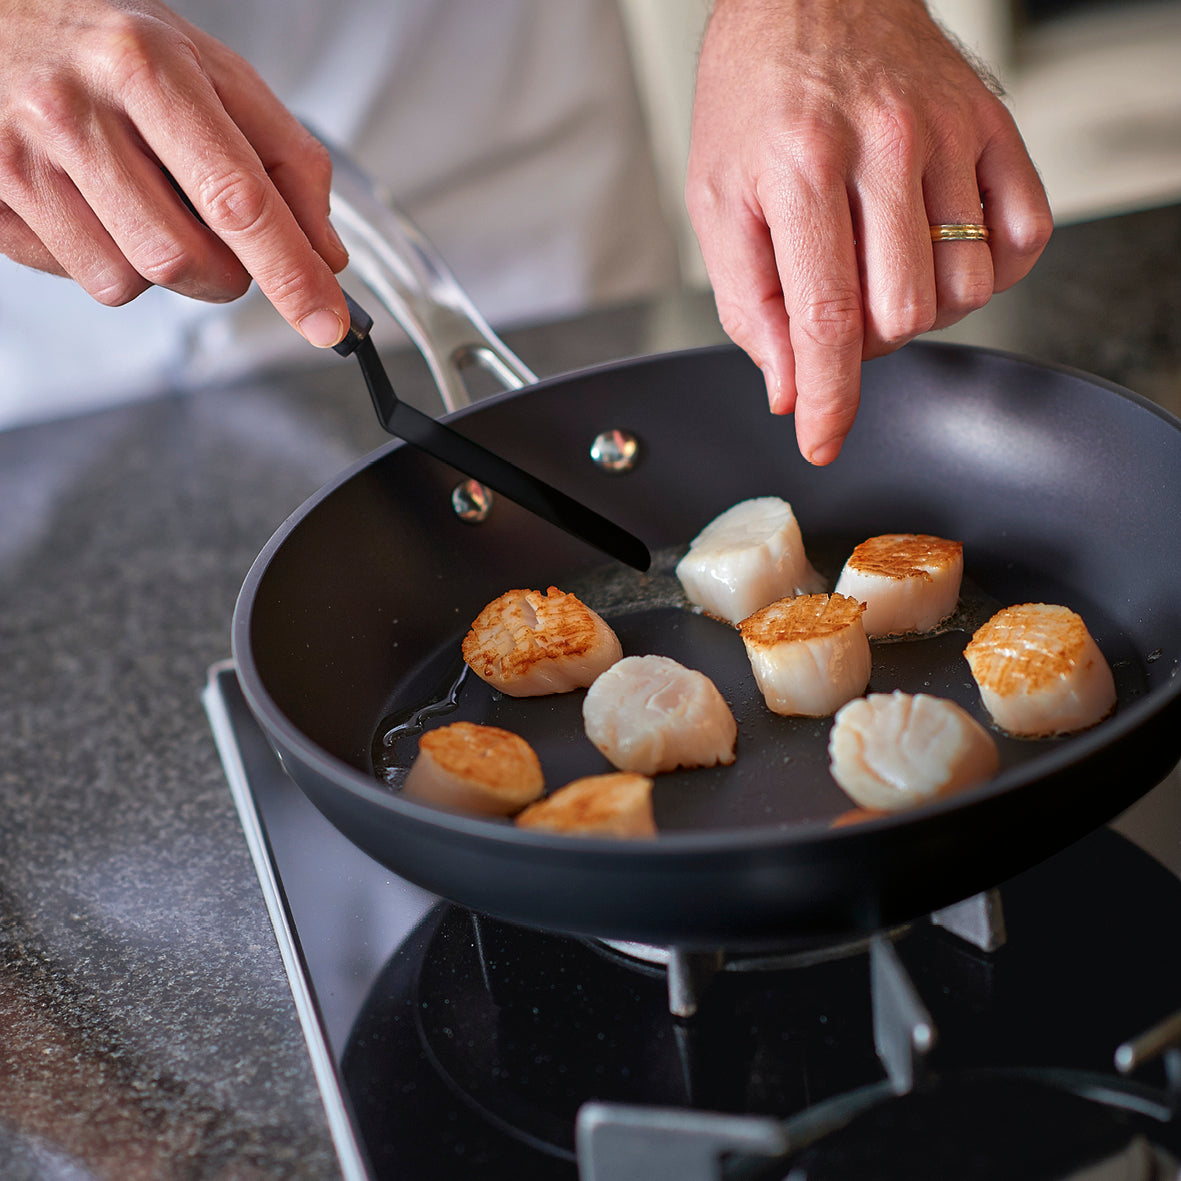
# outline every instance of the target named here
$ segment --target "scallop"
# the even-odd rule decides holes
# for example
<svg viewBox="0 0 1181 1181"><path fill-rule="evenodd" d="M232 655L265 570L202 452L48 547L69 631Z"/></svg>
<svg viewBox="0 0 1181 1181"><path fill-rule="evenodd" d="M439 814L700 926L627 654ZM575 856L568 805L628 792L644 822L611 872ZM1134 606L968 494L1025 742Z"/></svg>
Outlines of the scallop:
<svg viewBox="0 0 1181 1181"><path fill-rule="evenodd" d="M539 759L529 743L519 736L501 728L466 722L457 722L427 732L419 740L419 752L406 777L402 791L405 796L453 811L484 816L511 816L542 796L544 781Z"/></svg>
<svg viewBox="0 0 1181 1181"><path fill-rule="evenodd" d="M999 758L995 740L970 714L952 701L924 694L912 695L897 691L889 694L875 693L846 704L836 715L829 739L830 770L835 780L859 807L876 812L893 812L911 808L989 779L998 770Z"/></svg>
<svg viewBox="0 0 1181 1181"><path fill-rule="evenodd" d="M998 726L1010 734L1026 737L1042 737L1073 732L1093 726L1111 713L1116 706L1116 691L1112 671L1081 617L1067 607L1035 602L1003 608L976 631L964 653L986 708Z"/></svg>
<svg viewBox="0 0 1181 1181"><path fill-rule="evenodd" d="M835 590L865 603L864 627L870 637L928 631L952 614L957 607L963 571L962 543L924 534L887 534L868 539L854 549L838 578Z"/></svg>
<svg viewBox="0 0 1181 1181"><path fill-rule="evenodd" d="M545 798L530 805L516 817L515 823L521 827L572 835L630 838L656 836L656 831L652 803L653 779L633 772L614 772L576 779Z"/></svg>
<svg viewBox="0 0 1181 1181"><path fill-rule="evenodd" d="M463 658L475 674L508 696L526 697L560 693L586 687L622 656L622 647L612 628L601 617L572 594L551 586L545 594L535 590L511 589L487 605L476 618L462 643Z"/></svg>
<svg viewBox="0 0 1181 1181"><path fill-rule="evenodd" d="M853 599L837 593L798 596L771 603L740 623L739 628L757 684L769 709L778 714L817 717L826 716L866 690L871 673L871 651L862 621L863 606Z"/></svg>
<svg viewBox="0 0 1181 1181"><path fill-rule="evenodd" d="M733 763L738 729L733 714L713 682L702 673L661 655L626 656L601 675L588 690L582 707L586 735L617 769L651 775L676 769Z"/></svg>
<svg viewBox="0 0 1181 1181"><path fill-rule="evenodd" d="M806 557L800 528L789 503L773 496L741 501L717 517L696 536L675 570L688 599L711 615L735 624L769 603L784 597L823 590L825 585Z"/></svg>

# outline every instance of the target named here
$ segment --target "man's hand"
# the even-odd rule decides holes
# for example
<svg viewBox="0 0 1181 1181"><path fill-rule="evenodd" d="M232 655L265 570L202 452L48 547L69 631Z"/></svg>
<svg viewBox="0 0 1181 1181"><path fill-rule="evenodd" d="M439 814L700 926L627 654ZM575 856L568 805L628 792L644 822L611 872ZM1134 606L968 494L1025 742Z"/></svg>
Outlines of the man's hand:
<svg viewBox="0 0 1181 1181"><path fill-rule="evenodd" d="M686 197L726 331L764 371L772 411L795 414L800 451L815 465L835 459L857 413L861 360L888 353L924 331L953 323L1026 275L1049 239L1053 222L1042 186L1008 110L916 0L716 0L699 65ZM930 224L983 222L991 229L990 241L931 242Z"/></svg>
<svg viewBox="0 0 1181 1181"><path fill-rule="evenodd" d="M245 292L252 277L283 317L313 343L324 348L341 340L349 321L335 273L348 259L328 220L330 168L326 152L285 109L245 61L153 0L0 0L0 251L19 262L73 278L101 304L122 305L153 284L208 301L230 301Z"/></svg>

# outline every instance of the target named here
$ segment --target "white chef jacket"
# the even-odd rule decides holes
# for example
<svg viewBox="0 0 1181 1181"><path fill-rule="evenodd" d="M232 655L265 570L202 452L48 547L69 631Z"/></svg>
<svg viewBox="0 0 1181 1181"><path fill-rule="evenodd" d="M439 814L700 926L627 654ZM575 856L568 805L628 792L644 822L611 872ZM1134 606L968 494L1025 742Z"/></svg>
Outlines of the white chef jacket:
<svg viewBox="0 0 1181 1181"><path fill-rule="evenodd" d="M344 148L385 185L436 245L480 310L496 324L567 313L591 304L651 292L677 280L675 246L660 204L617 0L176 0L173 8L247 58L290 109ZM325 359L284 323L255 289L232 305L209 305L154 288L122 308L101 307L70 281L28 270L0 257L0 428L233 377L263 363L314 364Z"/></svg>

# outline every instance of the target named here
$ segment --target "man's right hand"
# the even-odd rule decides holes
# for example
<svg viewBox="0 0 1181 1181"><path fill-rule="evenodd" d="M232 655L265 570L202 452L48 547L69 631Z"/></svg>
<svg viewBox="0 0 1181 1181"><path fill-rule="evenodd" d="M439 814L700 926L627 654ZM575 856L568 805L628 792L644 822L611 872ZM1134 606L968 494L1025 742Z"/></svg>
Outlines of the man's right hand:
<svg viewBox="0 0 1181 1181"><path fill-rule="evenodd" d="M205 301L222 302L242 296L253 278L281 315L315 345L328 348L344 336L349 316L335 275L348 258L328 219L330 167L326 151L286 109L242 58L153 0L0 0L0 252L25 265L71 277L103 305L121 305L154 284Z"/></svg>

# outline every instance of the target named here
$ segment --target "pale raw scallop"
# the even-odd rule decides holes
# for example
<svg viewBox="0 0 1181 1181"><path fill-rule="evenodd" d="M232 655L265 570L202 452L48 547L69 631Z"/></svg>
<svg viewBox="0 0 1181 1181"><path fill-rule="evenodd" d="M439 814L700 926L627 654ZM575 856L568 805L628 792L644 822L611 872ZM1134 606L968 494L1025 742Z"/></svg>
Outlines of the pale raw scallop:
<svg viewBox="0 0 1181 1181"><path fill-rule="evenodd" d="M675 769L733 763L738 729L733 714L710 678L661 655L625 657L600 676L589 689L582 707L586 735L617 769L650 775Z"/></svg>
<svg viewBox="0 0 1181 1181"><path fill-rule="evenodd" d="M532 804L517 816L515 822L518 826L571 835L631 838L656 836L656 829L652 805L653 780L645 776L629 772L615 772L576 779L545 798Z"/></svg>
<svg viewBox="0 0 1181 1181"><path fill-rule="evenodd" d="M773 496L742 501L719 515L696 536L675 570L688 599L709 614L736 624L770 602L789 596L822 590L825 585L807 559L800 529L789 503Z"/></svg>
<svg viewBox="0 0 1181 1181"><path fill-rule="evenodd" d="M871 651L862 621L863 606L856 600L836 593L797 596L771 603L740 623L740 631L756 681L769 709L781 715L825 717L867 689L871 669Z"/></svg>
<svg viewBox="0 0 1181 1181"><path fill-rule="evenodd" d="M874 811L891 812L905 809L984 781L996 773L1000 761L993 737L963 709L951 701L923 694L911 695L897 691L889 694L875 693L846 704L836 715L829 739L830 769L835 780L858 805Z"/></svg>
<svg viewBox="0 0 1181 1181"><path fill-rule="evenodd" d="M871 637L927 631L952 614L957 606L963 570L962 543L922 534L888 534L867 539L853 550L838 579L835 590L867 604L863 620L866 632Z"/></svg>
<svg viewBox="0 0 1181 1181"><path fill-rule="evenodd" d="M964 653L985 705L998 727L1012 734L1025 737L1040 737L1073 732L1090 727L1105 718L1116 706L1116 692L1111 669L1080 616L1065 606L1031 603L1004 608L976 631Z"/></svg>
<svg viewBox="0 0 1181 1181"><path fill-rule="evenodd" d="M463 658L476 675L508 696L524 697L561 693L585 687L622 656L622 648L613 630L600 616L573 595L551 586L545 594L535 590L512 589L488 604L476 618L462 644Z"/></svg>
<svg viewBox="0 0 1181 1181"><path fill-rule="evenodd" d="M511 816L539 798L544 790L543 775L537 755L523 738L503 729L466 722L458 722L426 732L420 739L418 756L408 772L402 789L404 795L449 810L486 816Z"/></svg>

